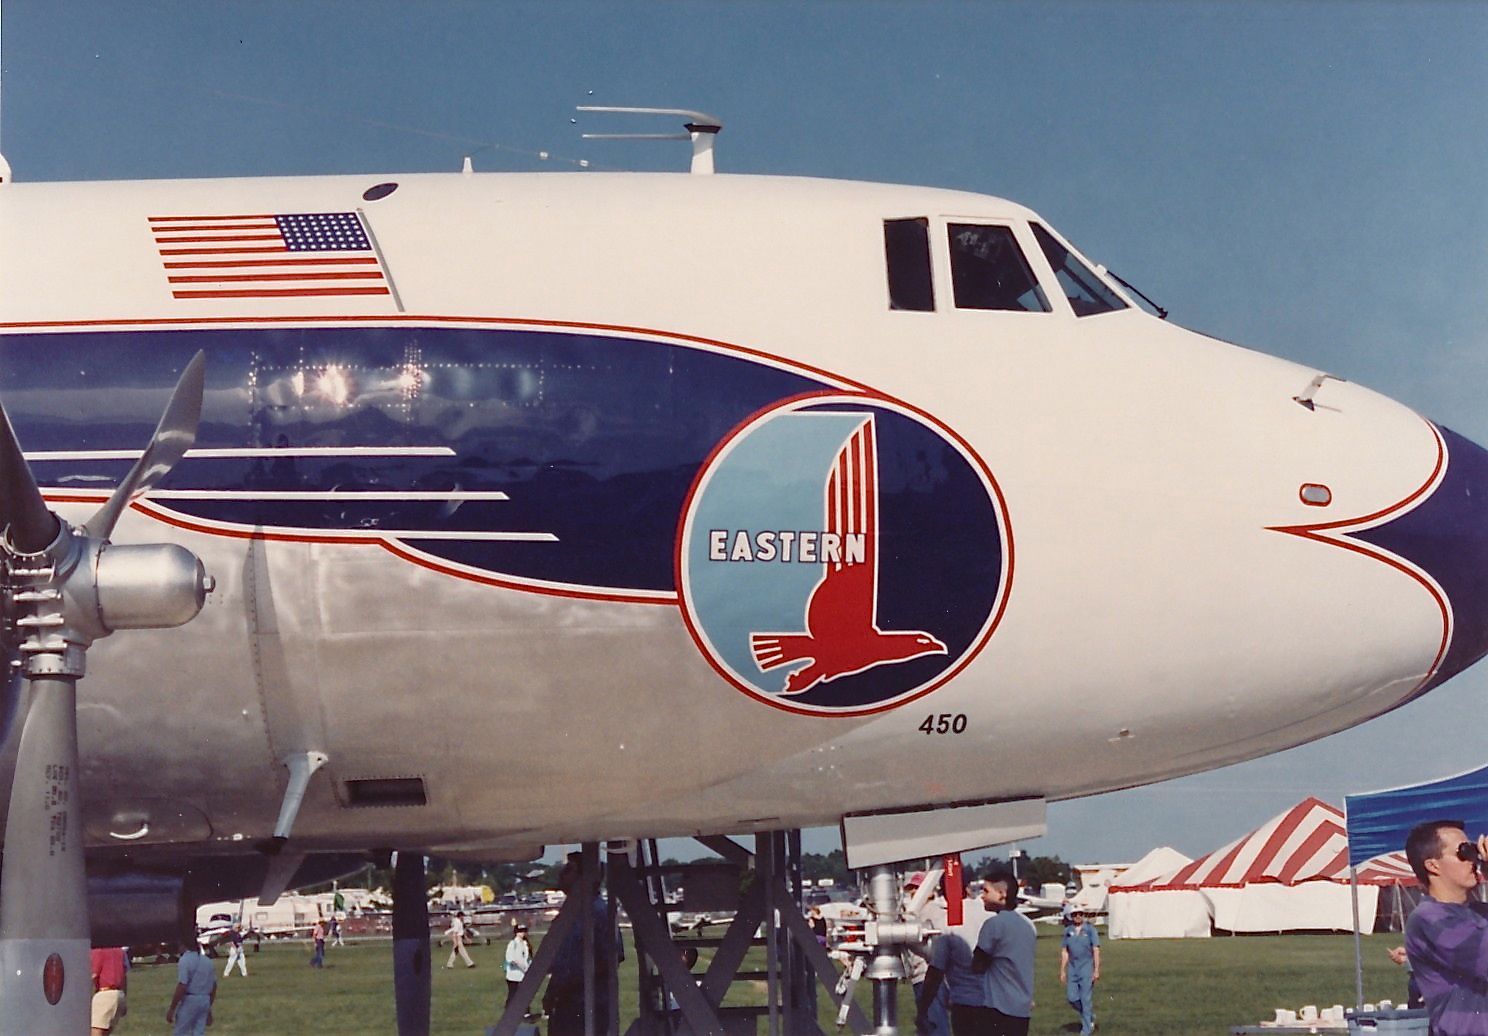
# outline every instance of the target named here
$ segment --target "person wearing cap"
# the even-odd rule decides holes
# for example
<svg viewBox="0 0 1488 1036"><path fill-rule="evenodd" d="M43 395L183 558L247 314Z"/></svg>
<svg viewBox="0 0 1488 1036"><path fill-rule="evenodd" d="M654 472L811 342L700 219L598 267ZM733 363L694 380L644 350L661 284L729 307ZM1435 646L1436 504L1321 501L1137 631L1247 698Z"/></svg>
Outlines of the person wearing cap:
<svg viewBox="0 0 1488 1036"><path fill-rule="evenodd" d="M528 926L524 924L516 924L512 938L505 949L505 978L507 986L507 1004L524 979L531 964L531 949L528 936Z"/></svg>
<svg viewBox="0 0 1488 1036"><path fill-rule="evenodd" d="M903 966L911 984L918 1014L924 1019L920 1031L925 1036L950 1036L950 1026L948 988L943 988L927 993L925 986L929 964L929 944L916 944L907 948L902 955ZM926 924L938 931L944 931L946 927L946 905L942 897L933 896L912 916L908 916L907 908L925 882L925 872L914 872L904 880L906 919Z"/></svg>
<svg viewBox="0 0 1488 1036"><path fill-rule="evenodd" d="M1067 1000L1081 1018L1081 1033L1086 1036L1094 1032L1094 986L1100 977L1100 947L1098 935L1093 925L1087 923L1085 909L1074 905L1071 914L1071 925L1065 929L1060 954L1060 981L1066 985Z"/></svg>
<svg viewBox="0 0 1488 1036"><path fill-rule="evenodd" d="M182 951L178 963L178 981L165 1016L167 1023L173 1025L173 1036L204 1036L206 1027L213 1022L213 1008L217 986L215 968L202 951L207 937L201 936L194 940L188 939L182 943Z"/></svg>
<svg viewBox="0 0 1488 1036"><path fill-rule="evenodd" d="M1479 865L1488 852L1488 834L1469 841L1461 820L1433 820L1416 825L1406 839L1406 857L1426 893L1407 921L1405 947L1412 971L1425 998L1434 1036L1483 1036L1488 1033L1488 905L1470 899L1480 880Z"/></svg>
<svg viewBox="0 0 1488 1036"><path fill-rule="evenodd" d="M457 955L463 960L467 968L472 968L476 966L466 949L465 942L467 934L467 928L463 912L457 910L453 916L451 923L444 933L451 941L451 952L445 967L449 969L453 968Z"/></svg>

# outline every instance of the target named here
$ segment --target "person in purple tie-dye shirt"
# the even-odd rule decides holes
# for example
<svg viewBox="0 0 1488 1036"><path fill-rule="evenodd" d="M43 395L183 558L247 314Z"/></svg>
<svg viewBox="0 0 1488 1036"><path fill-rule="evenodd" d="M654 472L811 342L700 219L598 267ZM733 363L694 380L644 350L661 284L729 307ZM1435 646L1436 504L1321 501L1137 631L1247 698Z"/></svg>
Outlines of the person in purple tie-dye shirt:
<svg viewBox="0 0 1488 1036"><path fill-rule="evenodd" d="M1469 840L1461 820L1433 820L1415 826L1408 836L1406 846L1408 860L1426 893L1406 924L1406 951L1416 980L1425 997L1434 1036L1488 1036L1488 905L1469 898L1479 883L1479 864L1488 854L1488 836L1480 836L1476 842Z"/></svg>

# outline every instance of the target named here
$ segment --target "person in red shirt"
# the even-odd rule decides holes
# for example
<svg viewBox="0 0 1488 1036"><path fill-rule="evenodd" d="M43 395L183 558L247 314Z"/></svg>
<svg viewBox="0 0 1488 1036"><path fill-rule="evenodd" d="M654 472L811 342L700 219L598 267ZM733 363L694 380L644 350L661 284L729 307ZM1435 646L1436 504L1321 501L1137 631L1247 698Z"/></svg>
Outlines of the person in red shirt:
<svg viewBox="0 0 1488 1036"><path fill-rule="evenodd" d="M106 1036L111 1032L114 1024L126 1014L125 989L127 982L127 964L122 947L92 948L90 958L93 993L91 1007L91 1036Z"/></svg>

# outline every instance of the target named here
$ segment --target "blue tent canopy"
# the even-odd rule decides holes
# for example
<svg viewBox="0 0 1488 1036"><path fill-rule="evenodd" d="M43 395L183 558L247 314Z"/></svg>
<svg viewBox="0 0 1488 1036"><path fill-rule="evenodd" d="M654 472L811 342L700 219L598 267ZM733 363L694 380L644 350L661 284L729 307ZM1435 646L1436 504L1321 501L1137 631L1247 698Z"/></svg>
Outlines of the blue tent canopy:
<svg viewBox="0 0 1488 1036"><path fill-rule="evenodd" d="M1346 825L1350 866L1355 866L1384 853L1403 851L1409 830L1422 821L1445 818L1462 819L1471 837L1488 831L1488 765L1459 775L1405 787L1345 796Z"/></svg>

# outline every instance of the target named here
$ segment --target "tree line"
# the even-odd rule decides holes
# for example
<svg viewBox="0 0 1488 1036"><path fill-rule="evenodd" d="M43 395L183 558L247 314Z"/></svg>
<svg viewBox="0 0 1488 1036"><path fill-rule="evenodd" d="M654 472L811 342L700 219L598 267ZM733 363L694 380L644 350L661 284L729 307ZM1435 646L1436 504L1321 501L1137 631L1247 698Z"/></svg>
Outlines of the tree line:
<svg viewBox="0 0 1488 1036"><path fill-rule="evenodd" d="M563 861L484 864L448 861L435 857L427 861L428 886L489 886L496 896L556 889ZM839 848L826 853L803 853L801 857L801 877L814 885L828 879L838 888L857 888L857 881L847 866L845 853ZM1022 857L1018 861L1018 873L1026 889L1035 890L1048 883L1068 884L1072 876L1072 867L1057 856ZM388 889L392 887L392 869L370 863L363 870L342 880L341 884ZM973 860L963 859L965 879L969 883L977 879L992 863L1007 864L1007 857L987 854ZM676 867L691 863L723 863L719 857L704 857L686 861L669 858L662 860L662 867ZM914 866L906 866L906 871L926 868L931 860L921 860ZM331 882L304 891L329 891Z"/></svg>

